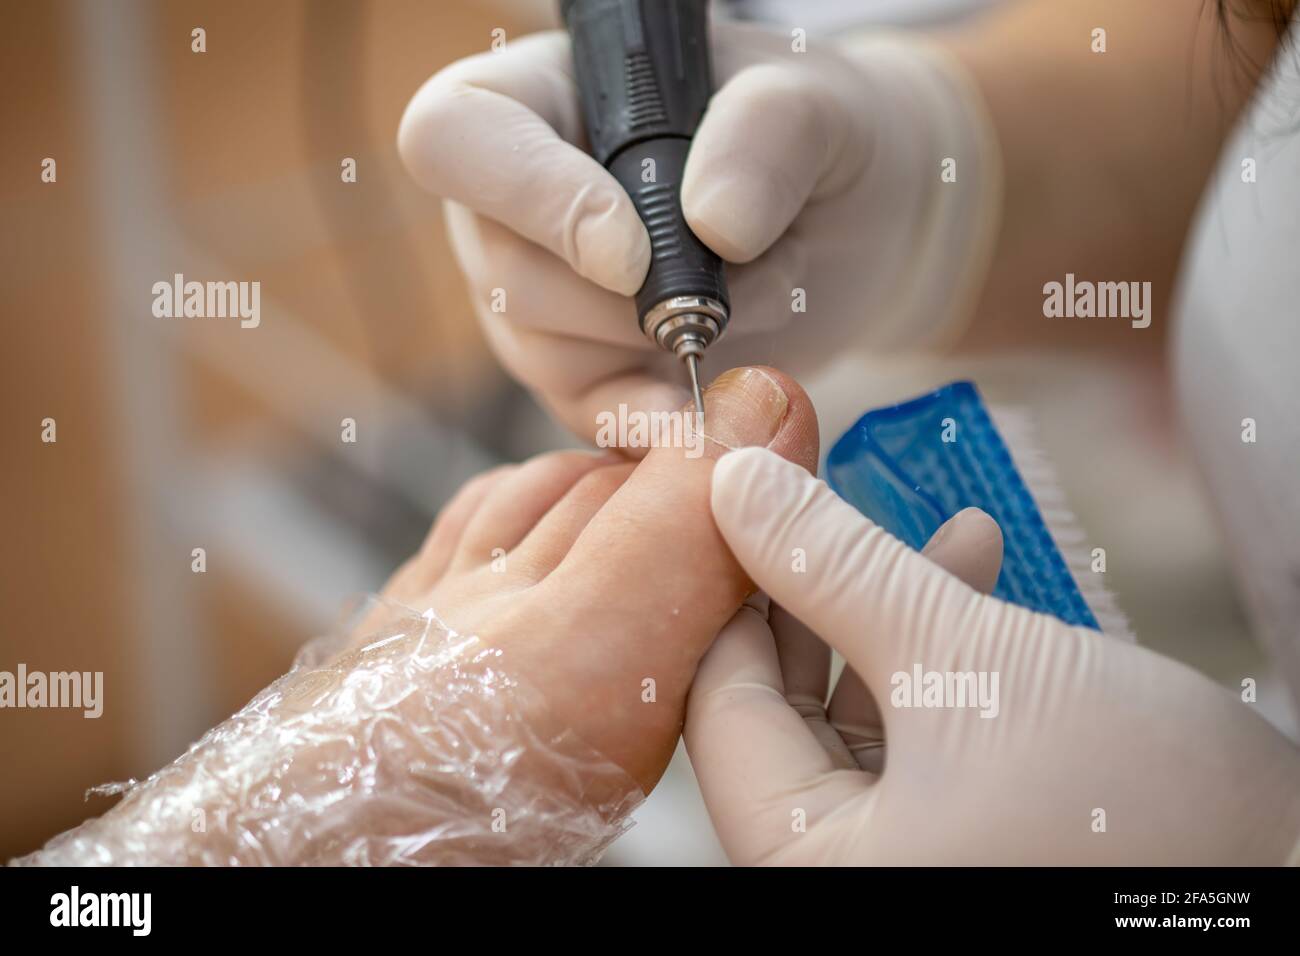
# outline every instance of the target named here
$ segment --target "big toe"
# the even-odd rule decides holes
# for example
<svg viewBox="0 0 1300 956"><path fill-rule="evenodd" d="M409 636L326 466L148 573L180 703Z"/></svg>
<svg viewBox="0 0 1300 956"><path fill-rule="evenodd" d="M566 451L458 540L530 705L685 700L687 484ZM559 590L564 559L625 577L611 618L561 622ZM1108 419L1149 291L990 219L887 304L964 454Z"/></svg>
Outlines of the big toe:
<svg viewBox="0 0 1300 956"><path fill-rule="evenodd" d="M712 518L710 500L713 463L730 449L754 445L767 447L813 472L819 452L816 416L806 393L793 379L771 368L739 368L726 372L711 385L705 395L706 416L703 441L683 447L654 447L625 483L592 520L550 582L553 587L583 586L601 603L622 614L643 614L657 622L665 634L678 634L685 625L710 637L728 620L751 589L747 577L731 555Z"/></svg>
<svg viewBox="0 0 1300 956"><path fill-rule="evenodd" d="M704 447L654 447L622 486L590 521L562 563L542 584L548 608L565 618L565 626L592 644L587 677L601 684L598 696L609 703L625 699L629 709L644 703L648 678L653 679L660 722L676 727L697 663L717 633L744 601L753 587L716 528L709 503L714 462L731 448L762 445L813 471L819 454L816 415L804 390L788 376L769 368L740 368L721 375L707 391Z"/></svg>

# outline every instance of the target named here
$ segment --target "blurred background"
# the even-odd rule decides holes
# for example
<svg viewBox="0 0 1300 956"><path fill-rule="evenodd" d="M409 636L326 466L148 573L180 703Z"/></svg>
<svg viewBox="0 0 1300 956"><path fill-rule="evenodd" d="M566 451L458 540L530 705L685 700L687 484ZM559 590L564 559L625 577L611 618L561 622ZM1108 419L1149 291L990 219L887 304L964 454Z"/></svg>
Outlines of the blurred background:
<svg viewBox="0 0 1300 956"><path fill-rule="evenodd" d="M90 785L148 775L285 670L299 644L330 625L350 596L376 588L421 539L439 507L464 480L495 463L573 444L499 369L484 346L443 233L439 203L407 182L394 150L396 126L410 94L441 65L488 48L497 28L511 38L556 23L550 0L10 0L0 35L0 242L3 537L0 543L0 670L104 671L105 711L97 721L70 710L0 710L0 859L35 849L54 834L110 807L110 799L82 797ZM960 377L973 377L993 400L1029 408L1090 540L1107 548L1110 582L1142 641L1236 687L1243 675L1261 680L1261 706L1284 730L1296 728L1240 615L1205 499L1182 452L1157 359L1104 368L1078 356L1011 356L994 359L896 362L849 356L806 384L820 411L824 449L866 409ZM608 863L724 863L683 755L639 815L639 826L609 853ZM991 0L863 0L855 4L751 0L732 4L729 14L831 32L849 20L916 25L958 18ZM189 280L260 281L261 327L242 330L236 320L154 319L151 286L179 272ZM357 421L357 443L340 442L342 419ZM57 444L40 441L44 418L57 421ZM357 182L340 181L342 159L356 160ZM44 158L57 160L57 182L40 181ZM194 28L206 30L206 53L190 51ZM206 573L191 571L193 548L206 550Z"/></svg>

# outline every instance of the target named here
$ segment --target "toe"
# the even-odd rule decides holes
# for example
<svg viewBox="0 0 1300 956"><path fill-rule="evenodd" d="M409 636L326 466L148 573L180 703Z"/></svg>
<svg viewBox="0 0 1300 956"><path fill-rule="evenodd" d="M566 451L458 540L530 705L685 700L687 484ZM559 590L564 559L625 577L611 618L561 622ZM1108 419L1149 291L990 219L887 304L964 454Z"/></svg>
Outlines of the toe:
<svg viewBox="0 0 1300 956"><path fill-rule="evenodd" d="M681 448L655 447L591 522L553 577L557 588L586 581L620 611L659 616L666 610L687 608L703 629L715 633L729 619L752 588L713 523L710 502L713 462L731 448L762 444L813 471L817 454L817 425L812 406L803 390L791 379L772 369L744 368L725 373L705 393L707 441L702 456Z"/></svg>
<svg viewBox="0 0 1300 956"><path fill-rule="evenodd" d="M771 369L739 369L720 377L706 394L706 427L710 439L702 456L681 448L654 448L586 526L560 565L533 590L552 614L561 616L557 626L592 642L600 651L584 662L580 679L588 685L582 707L596 699L609 718L602 739L590 741L645 783L652 784L671 753L695 666L714 637L753 588L713 523L710 500L713 464L728 448L761 444L812 470L817 458L817 425L810 401L795 381ZM652 685L657 706L647 709L642 701ZM626 732L630 720L639 728L635 735Z"/></svg>
<svg viewBox="0 0 1300 956"><path fill-rule="evenodd" d="M539 581L558 566L594 516L628 479L636 466L632 462L597 468L583 475L546 514L528 534L511 556L511 563L534 581Z"/></svg>
<svg viewBox="0 0 1300 956"><path fill-rule="evenodd" d="M493 489L517 469L517 465L502 465L479 474L465 483L440 511L418 552L407 561L393 576L384 593L397 601L408 601L431 590L447 571L453 556L467 526Z"/></svg>
<svg viewBox="0 0 1300 956"><path fill-rule="evenodd" d="M457 572L488 564L513 550L546 513L588 472L617 460L610 455L579 451L561 451L537 456L520 466L492 488L466 526L450 565L450 571Z"/></svg>

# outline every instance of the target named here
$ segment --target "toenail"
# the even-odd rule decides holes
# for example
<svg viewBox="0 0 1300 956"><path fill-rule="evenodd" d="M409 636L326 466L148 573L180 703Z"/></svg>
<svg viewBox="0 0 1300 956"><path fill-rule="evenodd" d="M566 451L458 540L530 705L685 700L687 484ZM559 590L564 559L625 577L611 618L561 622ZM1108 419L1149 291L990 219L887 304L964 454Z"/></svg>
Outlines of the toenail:
<svg viewBox="0 0 1300 956"><path fill-rule="evenodd" d="M748 445L766 446L774 439L788 409L788 397L776 379L761 369L748 367L729 370L718 377L706 391L706 421L708 434L717 440L736 447Z"/></svg>

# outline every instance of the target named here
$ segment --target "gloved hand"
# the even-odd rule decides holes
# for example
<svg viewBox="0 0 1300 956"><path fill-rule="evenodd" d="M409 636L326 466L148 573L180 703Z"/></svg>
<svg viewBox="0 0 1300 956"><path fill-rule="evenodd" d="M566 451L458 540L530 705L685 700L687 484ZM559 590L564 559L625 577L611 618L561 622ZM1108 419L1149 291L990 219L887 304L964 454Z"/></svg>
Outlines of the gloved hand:
<svg viewBox="0 0 1300 956"><path fill-rule="evenodd" d="M743 567L774 603L770 621L746 607L727 626L701 665L691 692L685 735L710 813L730 858L737 863L974 864L1295 864L1300 833L1300 755L1284 737L1228 692L1182 663L983 595L961 579L990 587L1000 561L999 540L979 512L962 513L930 545L958 577L867 521L815 478L759 449L724 455L713 474L712 506L717 525ZM898 706L926 701L909 683L917 671L949 675L970 672L1000 679L984 708ZM862 683L847 673L825 713L826 659L812 632L841 653ZM791 556L795 548L806 554L806 573Z"/></svg>
<svg viewBox="0 0 1300 956"><path fill-rule="evenodd" d="M797 373L855 343L877 348L905 347L951 334L974 305L1000 205L1000 160L974 89L946 56L916 40L876 35L840 44L812 39L807 53L793 53L791 37L747 26L719 22L714 29L714 66L719 87L693 143L682 189L683 211L696 234L727 261L733 316L726 336L709 354L709 367L728 368L752 358ZM624 189L581 148L585 140L566 33L552 31L511 42L503 51L470 57L441 71L417 92L400 123L399 146L406 167L421 185L444 198L451 239L486 334L503 364L575 432L589 438L596 432L596 415L625 403L633 410L674 410L686 401L681 364L643 338L631 300L650 267L649 237ZM956 161L957 182L942 181L945 160Z"/></svg>

